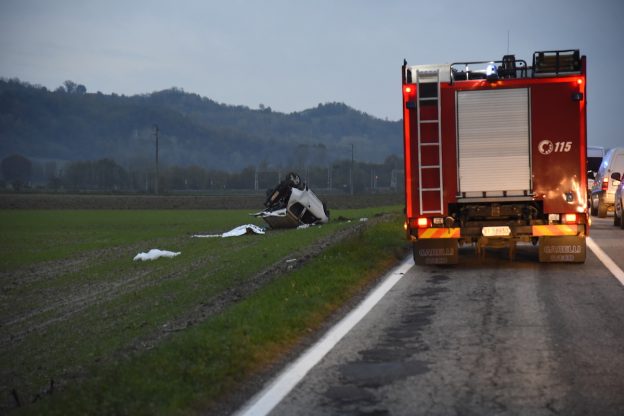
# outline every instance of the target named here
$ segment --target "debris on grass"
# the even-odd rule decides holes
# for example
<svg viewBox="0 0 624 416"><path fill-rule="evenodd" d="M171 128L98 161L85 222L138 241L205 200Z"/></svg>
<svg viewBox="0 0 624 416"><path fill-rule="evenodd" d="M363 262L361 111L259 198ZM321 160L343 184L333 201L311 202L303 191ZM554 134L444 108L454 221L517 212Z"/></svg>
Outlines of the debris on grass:
<svg viewBox="0 0 624 416"><path fill-rule="evenodd" d="M253 224L246 224L237 227L229 231L222 234L200 234L192 235L192 238L219 238L217 237L225 238L229 237L240 236L248 234L257 234L261 235L265 234L265 230L262 228Z"/></svg>
<svg viewBox="0 0 624 416"><path fill-rule="evenodd" d="M235 228L230 231L221 235L225 238L228 237L239 236L249 234L257 234L261 235L265 234L265 230L258 226L251 224L247 224Z"/></svg>
<svg viewBox="0 0 624 416"><path fill-rule="evenodd" d="M181 254L181 252L175 252L164 250L152 249L148 252L142 252L136 255L133 260L135 261L140 260L144 261L157 259L161 257L171 258Z"/></svg>

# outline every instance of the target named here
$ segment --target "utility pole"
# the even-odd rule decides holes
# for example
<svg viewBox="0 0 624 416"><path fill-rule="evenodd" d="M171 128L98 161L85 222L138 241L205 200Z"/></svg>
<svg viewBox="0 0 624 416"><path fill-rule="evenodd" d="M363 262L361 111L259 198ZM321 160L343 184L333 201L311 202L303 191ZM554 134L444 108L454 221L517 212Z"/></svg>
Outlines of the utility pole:
<svg viewBox="0 0 624 416"><path fill-rule="evenodd" d="M309 166L306 166L306 183L309 188L311 182L310 180L309 171Z"/></svg>
<svg viewBox="0 0 624 416"><path fill-rule="evenodd" d="M354 185L353 181L354 161L354 145L355 144L351 143L352 152L351 156L351 160L350 179L350 187L351 195L354 195Z"/></svg>
<svg viewBox="0 0 624 416"><path fill-rule="evenodd" d="M371 167L370 180L370 189L373 190L375 189L375 169Z"/></svg>
<svg viewBox="0 0 624 416"><path fill-rule="evenodd" d="M155 181L155 194L159 194L159 138L159 129L158 125L154 124L155 144L155 168L156 172Z"/></svg>
<svg viewBox="0 0 624 416"><path fill-rule="evenodd" d="M328 173L328 180L327 180L329 192L331 193L332 189L332 166L329 162L327 167Z"/></svg>

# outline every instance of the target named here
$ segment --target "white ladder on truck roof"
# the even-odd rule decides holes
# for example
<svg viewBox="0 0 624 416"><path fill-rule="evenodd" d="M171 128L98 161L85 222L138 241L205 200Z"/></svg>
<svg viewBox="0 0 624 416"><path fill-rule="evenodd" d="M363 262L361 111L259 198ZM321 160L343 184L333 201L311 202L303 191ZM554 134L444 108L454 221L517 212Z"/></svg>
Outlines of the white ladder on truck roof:
<svg viewBox="0 0 624 416"><path fill-rule="evenodd" d="M416 80L418 95L416 106L417 118L418 162L420 214L443 214L443 188L441 123L440 76L440 69L432 70L416 70ZM438 164L428 165L422 165L422 152L425 147L437 147L438 159ZM437 171L439 180L439 187L424 188L422 184L423 178L423 173L425 170L432 171ZM439 197L439 209L425 209L423 202L423 192L431 193L436 192ZM421 120L421 102L428 102L427 104L437 105L436 114L436 119ZM434 124L437 128L437 136L435 141L429 139L423 143L421 127L425 124ZM423 97L421 85L435 83L435 97L429 90Z"/></svg>

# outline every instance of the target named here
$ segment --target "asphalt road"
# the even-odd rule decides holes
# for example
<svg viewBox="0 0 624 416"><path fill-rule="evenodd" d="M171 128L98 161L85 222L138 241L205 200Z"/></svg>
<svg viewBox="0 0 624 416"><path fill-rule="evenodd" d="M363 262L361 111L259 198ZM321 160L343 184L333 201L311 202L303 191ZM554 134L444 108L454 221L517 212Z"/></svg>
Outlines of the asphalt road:
<svg viewBox="0 0 624 416"><path fill-rule="evenodd" d="M589 249L586 264L538 264L536 247L519 245L514 263L508 260L506 250L488 249L485 259L478 259L471 248L462 248L459 267L414 266L351 332L342 339L272 411L271 415L420 415L482 415L499 414L544 415L624 415L624 287ZM591 232L592 239L624 270L624 231L613 226L612 217L594 220Z"/></svg>

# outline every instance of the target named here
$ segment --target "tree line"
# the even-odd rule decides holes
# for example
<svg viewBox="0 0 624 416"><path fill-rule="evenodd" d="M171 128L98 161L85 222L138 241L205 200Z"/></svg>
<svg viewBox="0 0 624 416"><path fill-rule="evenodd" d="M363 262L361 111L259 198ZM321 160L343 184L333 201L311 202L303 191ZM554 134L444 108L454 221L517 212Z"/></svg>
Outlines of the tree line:
<svg viewBox="0 0 624 416"><path fill-rule="evenodd" d="M403 160L395 156L388 156L383 163L368 163L344 159L320 165L309 164L295 165L280 168L264 163L249 166L234 172L216 169L208 169L195 165L188 166L166 165L159 168L158 187L159 193L184 192L208 192L217 193L235 190L260 191L273 187L291 171L297 172L310 187L332 192L352 192L357 193L387 191L399 191L403 189ZM124 166L109 158L94 160L65 162L49 161L32 161L21 155L15 154L2 159L1 165L2 171L1 189L14 191L31 190L76 192L86 191L109 192L152 193L156 191L156 173L155 165L139 164Z"/></svg>

